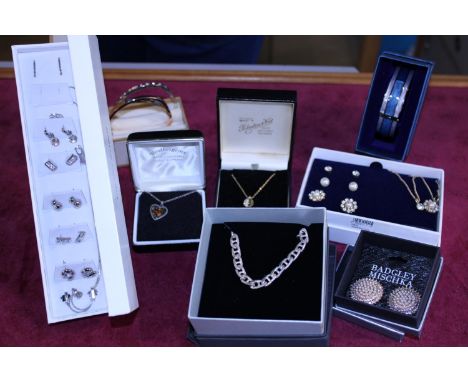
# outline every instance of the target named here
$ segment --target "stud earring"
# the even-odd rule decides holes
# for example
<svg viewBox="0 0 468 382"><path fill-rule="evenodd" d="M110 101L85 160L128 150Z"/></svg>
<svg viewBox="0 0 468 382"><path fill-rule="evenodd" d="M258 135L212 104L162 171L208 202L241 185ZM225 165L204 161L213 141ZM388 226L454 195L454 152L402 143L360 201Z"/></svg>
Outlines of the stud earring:
<svg viewBox="0 0 468 382"><path fill-rule="evenodd" d="M69 202L76 208L80 208L82 204L81 200L72 196L69 198Z"/></svg>
<svg viewBox="0 0 468 382"><path fill-rule="evenodd" d="M358 183L353 181L349 183L348 187L350 191L355 192L358 188Z"/></svg>
<svg viewBox="0 0 468 382"><path fill-rule="evenodd" d="M355 212L358 208L356 200L355 202L352 198L344 198L346 199L342 200L340 206L343 211L350 214Z"/></svg>
<svg viewBox="0 0 468 382"><path fill-rule="evenodd" d="M76 243L80 243L84 240L86 233L86 231L79 231L78 235L75 240Z"/></svg>
<svg viewBox="0 0 468 382"><path fill-rule="evenodd" d="M54 134L47 131L47 129L44 129L44 133L48 139L49 139L51 144L55 147L59 146L60 142L60 141Z"/></svg>
<svg viewBox="0 0 468 382"><path fill-rule="evenodd" d="M382 298L384 291L383 285L377 281L371 278L365 277L367 278L362 278L354 282L349 288L348 294L350 298L356 301L362 302L373 305L377 303Z"/></svg>
<svg viewBox="0 0 468 382"><path fill-rule="evenodd" d="M327 166L324 167L324 170L327 172L332 172L333 169L332 166L327 165Z"/></svg>
<svg viewBox="0 0 468 382"><path fill-rule="evenodd" d="M83 276L85 278L89 278L93 277L98 273L91 267L86 267L81 270L82 277Z"/></svg>
<svg viewBox="0 0 468 382"><path fill-rule="evenodd" d="M73 269L68 268L64 268L61 273L62 277L66 280L69 281L73 279L75 275L75 271L74 273Z"/></svg>
<svg viewBox="0 0 468 382"><path fill-rule="evenodd" d="M71 239L71 237L58 236L57 238L56 236L56 243L59 244L66 244L70 243Z"/></svg>
<svg viewBox="0 0 468 382"><path fill-rule="evenodd" d="M70 130L65 129L64 125L61 130L64 134L68 136L68 139L70 143L76 143L77 141L77 136L73 134L74 133Z"/></svg>
<svg viewBox="0 0 468 382"><path fill-rule="evenodd" d="M359 177L360 176L360 172L356 170L354 170L353 169L352 174L354 177Z"/></svg>
<svg viewBox="0 0 468 382"><path fill-rule="evenodd" d="M57 170L58 166L53 162L51 160L47 160L44 164L49 170L53 172Z"/></svg>
<svg viewBox="0 0 468 382"><path fill-rule="evenodd" d="M322 187L328 187L330 185L330 181L329 178L325 177L323 177L320 179L320 183Z"/></svg>
<svg viewBox="0 0 468 382"><path fill-rule="evenodd" d="M69 166L71 166L78 160L78 156L74 154L72 154L67 158L65 163Z"/></svg>
<svg viewBox="0 0 468 382"><path fill-rule="evenodd" d="M391 292L388 298L388 306L393 310L407 315L414 314L418 309L421 298L419 293L411 288L405 287L398 287Z"/></svg>
<svg viewBox="0 0 468 382"><path fill-rule="evenodd" d="M51 201L51 203L52 207L56 210L58 210L62 209L63 206L62 203L55 199Z"/></svg>
<svg viewBox="0 0 468 382"><path fill-rule="evenodd" d="M308 195L309 199L313 201L314 202L319 202L325 199L326 195L326 194L324 191L320 190L312 190Z"/></svg>

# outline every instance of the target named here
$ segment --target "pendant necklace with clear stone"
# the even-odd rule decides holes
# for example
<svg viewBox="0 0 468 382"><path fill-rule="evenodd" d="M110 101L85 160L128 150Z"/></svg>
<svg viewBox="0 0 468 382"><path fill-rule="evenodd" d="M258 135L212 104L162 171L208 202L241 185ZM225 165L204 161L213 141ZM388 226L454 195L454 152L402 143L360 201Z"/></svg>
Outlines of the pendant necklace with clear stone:
<svg viewBox="0 0 468 382"><path fill-rule="evenodd" d="M237 179L234 174L231 174L231 176L245 197L244 201L243 202L244 207L249 208L254 206L254 199L264 188L271 180L276 174L277 173L273 173L259 188L252 196L248 195Z"/></svg>
<svg viewBox="0 0 468 382"><path fill-rule="evenodd" d="M157 221L163 218L167 215L169 211L166 204L185 197L197 192L198 191L194 190L167 200L161 200L151 193L146 191L144 192L158 202L151 204L149 211L151 216L154 221Z"/></svg>
<svg viewBox="0 0 468 382"><path fill-rule="evenodd" d="M413 190L412 192L410 188L406 181L397 173L391 171L404 185L413 199L414 199L416 203L416 207L420 212L425 210L430 213L437 213L439 209L438 203L439 201L439 197L435 198L429 186L426 181L423 177L412 177ZM420 178L423 182L429 192L431 199L426 200L422 203L419 195L417 191L416 178ZM438 194L439 196L439 189Z"/></svg>

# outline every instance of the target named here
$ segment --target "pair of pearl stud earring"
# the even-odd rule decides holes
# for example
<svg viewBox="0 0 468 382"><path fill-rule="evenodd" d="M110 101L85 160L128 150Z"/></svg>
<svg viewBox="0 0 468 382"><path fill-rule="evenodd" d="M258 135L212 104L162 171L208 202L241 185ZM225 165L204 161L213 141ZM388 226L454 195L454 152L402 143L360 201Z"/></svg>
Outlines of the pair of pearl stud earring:
<svg viewBox="0 0 468 382"><path fill-rule="evenodd" d="M309 193L309 199L315 202L318 202L324 200L327 194L322 190L314 190ZM320 180L320 185L325 188L327 187L332 183L328 177L322 177ZM358 187L358 183L355 181L353 181L348 184L348 189L353 192L357 191ZM330 173L333 171L333 167L328 165L324 167L324 171ZM360 176L359 171L353 169L352 174L355 178Z"/></svg>

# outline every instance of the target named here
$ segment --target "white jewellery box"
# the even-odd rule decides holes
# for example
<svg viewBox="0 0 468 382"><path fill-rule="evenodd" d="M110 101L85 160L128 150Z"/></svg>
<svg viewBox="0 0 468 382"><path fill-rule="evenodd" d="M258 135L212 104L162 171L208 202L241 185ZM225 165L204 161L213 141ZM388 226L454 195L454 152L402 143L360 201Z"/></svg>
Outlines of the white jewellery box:
<svg viewBox="0 0 468 382"><path fill-rule="evenodd" d="M96 37L80 36L70 36L67 43L16 46L12 48L33 210L48 322L51 323L105 313L114 316L130 313L138 307L137 297L110 128L104 84L98 46Z"/></svg>
<svg viewBox="0 0 468 382"><path fill-rule="evenodd" d="M320 336L324 334L327 314L326 310L328 270L328 235L325 209L265 208L248 209L234 208L208 208L205 215L194 274L188 314L189 320L197 336L244 337L249 336L298 337ZM238 265L233 258L232 232L237 235L238 248L241 254L241 262L247 275L254 280L260 280L272 270L279 272L279 276L266 286L254 289L242 282L236 270ZM294 261L289 259L286 269L278 271L279 266L292 251L303 243ZM303 246L304 234L306 230L308 242Z"/></svg>
<svg viewBox="0 0 468 382"><path fill-rule="evenodd" d="M133 232L133 244L138 247L166 244L179 244L198 243L206 204L205 198L204 140L201 132L194 130L166 131L139 133L134 133L129 136L127 144L131 170L136 193L135 198L135 208Z"/></svg>
<svg viewBox="0 0 468 382"><path fill-rule="evenodd" d="M330 231L330 241L353 245L362 229L369 231L436 246L440 246L443 214L444 171L440 169L319 148L314 148L311 155L296 204L297 207L326 207ZM436 206L437 212L431 212L422 208L425 202L430 206ZM420 207L415 200L415 190L420 199ZM345 211L349 206L349 213Z"/></svg>
<svg viewBox="0 0 468 382"><path fill-rule="evenodd" d="M296 104L297 96L295 91L220 88L217 93L219 153L218 183L216 197L216 207L290 207L290 179Z"/></svg>
<svg viewBox="0 0 468 382"><path fill-rule="evenodd" d="M126 145L128 134L138 132L187 130L189 128L181 98L172 96L163 100L172 114L170 119L163 108L150 104L131 104L127 107L117 112L111 120L111 125L117 163L118 166L124 166L129 165L128 151ZM149 84L147 83L139 85L142 87ZM145 94L145 89L138 91Z"/></svg>

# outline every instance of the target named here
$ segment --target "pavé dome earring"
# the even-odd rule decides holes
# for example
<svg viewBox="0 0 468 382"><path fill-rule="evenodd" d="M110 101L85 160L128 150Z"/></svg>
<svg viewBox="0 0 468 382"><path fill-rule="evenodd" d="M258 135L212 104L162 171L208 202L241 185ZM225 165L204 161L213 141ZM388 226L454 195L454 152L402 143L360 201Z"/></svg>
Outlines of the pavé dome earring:
<svg viewBox="0 0 468 382"><path fill-rule="evenodd" d="M398 287L391 292L388 298L388 306L393 310L407 315L414 314L418 309L421 298L419 293L412 288L404 287Z"/></svg>
<svg viewBox="0 0 468 382"><path fill-rule="evenodd" d="M366 277L357 280L349 287L348 294L350 298L356 301L362 302L373 305L380 301L383 296L384 290L383 286L377 281L371 278Z"/></svg>

